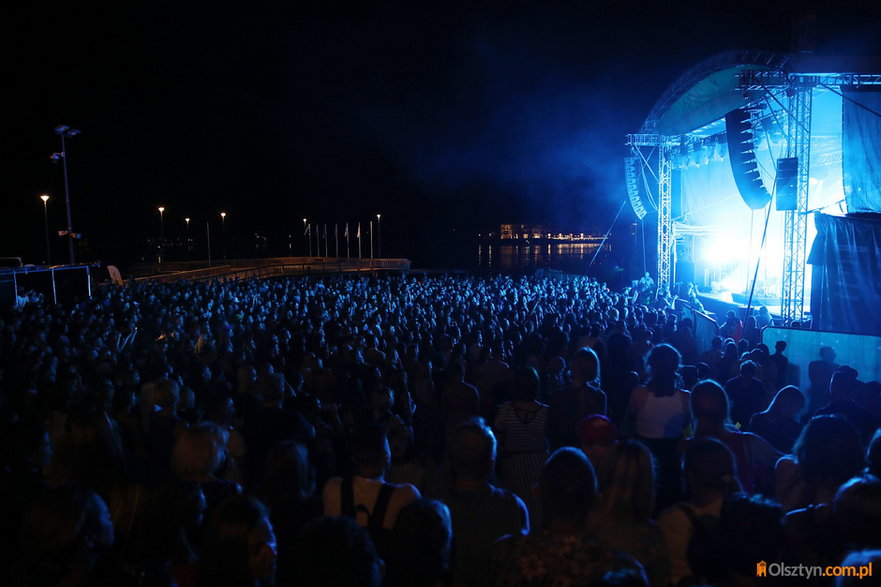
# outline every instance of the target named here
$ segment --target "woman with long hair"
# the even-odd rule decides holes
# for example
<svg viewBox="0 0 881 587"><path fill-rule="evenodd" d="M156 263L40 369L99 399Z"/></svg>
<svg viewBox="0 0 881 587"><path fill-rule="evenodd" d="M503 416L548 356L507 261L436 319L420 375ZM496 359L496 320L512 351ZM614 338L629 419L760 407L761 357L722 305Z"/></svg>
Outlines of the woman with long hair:
<svg viewBox="0 0 881 587"><path fill-rule="evenodd" d="M678 445L690 421L689 392L683 390L678 371L681 361L679 352L667 343L654 346L647 359L649 379L645 385L637 385L631 394L627 412L629 422L638 438L649 448L658 465L658 484L657 505L659 509L673 504L679 499L681 489Z"/></svg>
<svg viewBox="0 0 881 587"><path fill-rule="evenodd" d="M766 440L775 448L784 453L789 453L803 426L796 419L797 414L804 408L806 401L804 396L798 387L789 385L778 391L768 408L761 412L755 413L750 420L748 430L760 436Z"/></svg>
<svg viewBox="0 0 881 587"><path fill-rule="evenodd" d="M603 545L612 550L630 553L642 564L652 587L665 587L669 581L669 559L665 540L662 532L652 519L655 507L654 463L651 453L645 445L635 440L624 440L614 445L600 463L597 469L598 484L600 495L589 518L589 525L594 534Z"/></svg>

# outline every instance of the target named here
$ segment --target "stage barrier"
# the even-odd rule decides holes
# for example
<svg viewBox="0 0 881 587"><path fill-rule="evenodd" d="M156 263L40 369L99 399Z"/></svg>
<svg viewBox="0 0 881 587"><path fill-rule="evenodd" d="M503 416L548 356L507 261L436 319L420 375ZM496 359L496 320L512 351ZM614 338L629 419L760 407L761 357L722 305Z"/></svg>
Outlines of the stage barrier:
<svg viewBox="0 0 881 587"><path fill-rule="evenodd" d="M858 370L860 381L881 381L881 337L876 336L780 327L765 327L762 332L762 341L774 352L775 345L778 340L786 341L787 347L783 354L789 359L789 368L785 383L798 386L806 395L810 386L808 367L810 361L820 360L819 351L821 347L831 347L836 353L835 362L840 365L846 365Z"/></svg>

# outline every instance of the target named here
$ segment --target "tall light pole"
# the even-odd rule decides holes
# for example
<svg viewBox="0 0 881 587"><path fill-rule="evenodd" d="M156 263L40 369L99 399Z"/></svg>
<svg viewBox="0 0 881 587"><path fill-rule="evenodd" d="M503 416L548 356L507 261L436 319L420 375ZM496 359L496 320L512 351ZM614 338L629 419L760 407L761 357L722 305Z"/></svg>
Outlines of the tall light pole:
<svg viewBox="0 0 881 587"><path fill-rule="evenodd" d="M308 245L308 254L310 258L312 255L311 236L306 218L303 218L304 230L304 235L307 241Z"/></svg>
<svg viewBox="0 0 881 587"><path fill-rule="evenodd" d="M190 229L190 217L185 217L186 230L187 252L187 260L190 261L191 252Z"/></svg>
<svg viewBox="0 0 881 587"><path fill-rule="evenodd" d="M378 258L382 259L381 242L381 214L377 213L376 218L377 216L377 228Z"/></svg>
<svg viewBox="0 0 881 587"><path fill-rule="evenodd" d="M160 215L160 232L159 255L159 263L161 263L164 252L164 216L165 206L160 206L157 208Z"/></svg>
<svg viewBox="0 0 881 587"><path fill-rule="evenodd" d="M164 238L164 215L165 207L160 205L157 209L160 214L160 238Z"/></svg>
<svg viewBox="0 0 881 587"><path fill-rule="evenodd" d="M63 164L63 168L67 222L67 233L69 249L70 265L75 264L75 258L73 238L72 217L69 190L67 163L67 155L65 138L77 136L81 131L70 127L66 125L58 125L54 130L61 138L61 151L60 155Z"/></svg>
<svg viewBox="0 0 881 587"><path fill-rule="evenodd" d="M225 224L226 212L222 211L220 214L222 221L222 235L223 255L224 261L227 255L226 250Z"/></svg>
<svg viewBox="0 0 881 587"><path fill-rule="evenodd" d="M46 252L46 264L51 266L51 259L50 242L49 235L48 220L47 203L50 198L49 194L43 194L39 196L44 205L44 226L45 230Z"/></svg>

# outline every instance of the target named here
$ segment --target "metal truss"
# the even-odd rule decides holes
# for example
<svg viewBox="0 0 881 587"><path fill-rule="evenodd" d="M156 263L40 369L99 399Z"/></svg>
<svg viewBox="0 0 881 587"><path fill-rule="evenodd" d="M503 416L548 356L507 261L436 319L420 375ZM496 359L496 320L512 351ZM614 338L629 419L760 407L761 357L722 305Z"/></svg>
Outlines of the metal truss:
<svg viewBox="0 0 881 587"><path fill-rule="evenodd" d="M788 154L798 159L797 191L797 209L785 212L784 223L784 253L781 304L781 314L785 324L795 321L801 321L804 317L806 258L810 162L812 85L800 85L792 89L789 101L789 112L788 125L789 143Z"/></svg>
<svg viewBox="0 0 881 587"><path fill-rule="evenodd" d="M650 147L657 149L658 165L658 174L653 178L658 180L658 199L656 207L658 211L658 273L656 281L658 288L665 288L669 289L673 281L673 253L676 239L673 230L673 163L672 158L673 152L679 145L681 137L668 137L656 134L643 134L627 134L627 143L640 157L645 165L649 164L648 158L641 152L640 147Z"/></svg>
<svg viewBox="0 0 881 587"><path fill-rule="evenodd" d="M679 137L667 137L656 134L636 133L638 134L630 134L626 135L626 140L625 144L629 146L640 147L655 147L663 144L670 146L674 146L679 144Z"/></svg>
<svg viewBox="0 0 881 587"><path fill-rule="evenodd" d="M658 259L657 284L659 289L663 288L670 289L673 275L673 249L675 245L675 239L672 214L672 163L671 159L672 149L668 144L661 144L658 150L658 233L657 251Z"/></svg>
<svg viewBox="0 0 881 587"><path fill-rule="evenodd" d="M658 212L657 241L657 276L656 283L659 288L670 288L673 278L673 255L675 244L675 238L672 213L672 157L673 151L680 143L681 137L668 137L656 134L643 134L627 134L626 142L641 158L645 166L650 162L640 150L641 147L651 147L657 149L658 165L657 181L658 189L658 198L656 208Z"/></svg>
<svg viewBox="0 0 881 587"><path fill-rule="evenodd" d="M862 74L848 73L812 74L788 73L779 70L772 71L747 70L740 74L740 82L738 88L745 91L784 88L790 88L798 86L810 87L825 86L854 86L881 85L881 74Z"/></svg>

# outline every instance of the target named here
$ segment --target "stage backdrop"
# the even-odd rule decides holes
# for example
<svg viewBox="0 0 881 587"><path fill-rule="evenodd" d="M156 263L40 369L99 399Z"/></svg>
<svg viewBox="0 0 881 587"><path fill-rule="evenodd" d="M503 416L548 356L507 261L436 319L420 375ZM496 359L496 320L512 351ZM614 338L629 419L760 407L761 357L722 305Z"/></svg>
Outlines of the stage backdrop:
<svg viewBox="0 0 881 587"><path fill-rule="evenodd" d="M881 91L872 88L850 89L842 88L844 97L843 106L843 123L844 139L842 147L843 155L843 184L848 213L881 212L881 132Z"/></svg>
<svg viewBox="0 0 881 587"><path fill-rule="evenodd" d="M808 260L813 267L812 280L811 311L814 329L851 333L881 335L881 252L881 220L862 217L837 217L821 214L814 214L817 233Z"/></svg>

